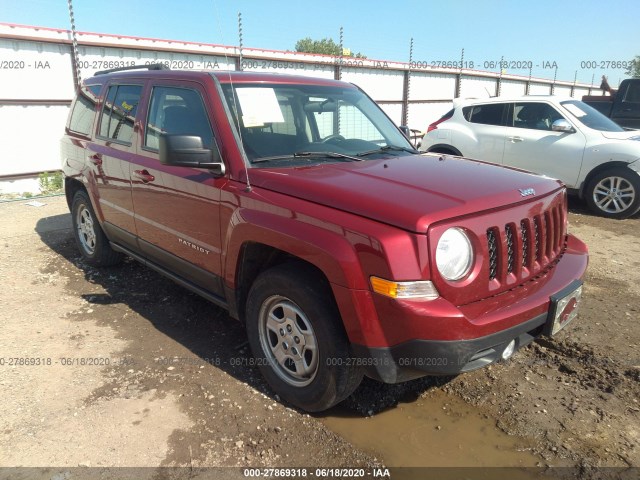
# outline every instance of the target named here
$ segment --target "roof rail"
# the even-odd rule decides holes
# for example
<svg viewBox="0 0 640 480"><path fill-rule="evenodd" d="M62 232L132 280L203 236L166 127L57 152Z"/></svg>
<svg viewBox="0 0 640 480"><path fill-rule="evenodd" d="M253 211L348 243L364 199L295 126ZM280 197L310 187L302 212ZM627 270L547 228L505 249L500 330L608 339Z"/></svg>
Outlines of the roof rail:
<svg viewBox="0 0 640 480"><path fill-rule="evenodd" d="M123 67L105 70L98 71L94 73L94 76L97 76L115 72L133 70L141 69L154 70L167 70L171 69L166 65L161 63L154 63L156 64L142 65L136 65L127 67Z"/></svg>

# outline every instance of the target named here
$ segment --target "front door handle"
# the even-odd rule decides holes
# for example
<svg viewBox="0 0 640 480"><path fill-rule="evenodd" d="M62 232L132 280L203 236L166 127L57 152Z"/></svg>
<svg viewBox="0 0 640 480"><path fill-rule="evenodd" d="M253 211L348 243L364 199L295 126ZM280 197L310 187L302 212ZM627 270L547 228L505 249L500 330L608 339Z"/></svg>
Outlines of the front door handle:
<svg viewBox="0 0 640 480"><path fill-rule="evenodd" d="M513 137L508 137L508 141L509 140L513 143L522 142L523 140L523 138L518 136L511 136Z"/></svg>
<svg viewBox="0 0 640 480"><path fill-rule="evenodd" d="M91 155L88 157L89 161L95 165L99 166L102 165L102 155L98 153L94 153L96 154Z"/></svg>
<svg viewBox="0 0 640 480"><path fill-rule="evenodd" d="M152 175L145 169L146 170L137 170L133 172L133 177L134 177L140 180L144 183L146 183L153 182L156 178Z"/></svg>

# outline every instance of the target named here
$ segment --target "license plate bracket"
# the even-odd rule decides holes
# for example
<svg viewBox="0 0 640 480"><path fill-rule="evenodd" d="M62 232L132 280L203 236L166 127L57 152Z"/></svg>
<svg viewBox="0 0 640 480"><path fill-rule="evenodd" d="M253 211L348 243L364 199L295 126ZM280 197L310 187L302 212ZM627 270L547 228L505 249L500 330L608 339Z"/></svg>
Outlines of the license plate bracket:
<svg viewBox="0 0 640 480"><path fill-rule="evenodd" d="M552 336L556 334L574 320L577 315L581 301L583 282L579 280L575 280L564 289L550 297L550 306L548 316L545 327L545 335Z"/></svg>

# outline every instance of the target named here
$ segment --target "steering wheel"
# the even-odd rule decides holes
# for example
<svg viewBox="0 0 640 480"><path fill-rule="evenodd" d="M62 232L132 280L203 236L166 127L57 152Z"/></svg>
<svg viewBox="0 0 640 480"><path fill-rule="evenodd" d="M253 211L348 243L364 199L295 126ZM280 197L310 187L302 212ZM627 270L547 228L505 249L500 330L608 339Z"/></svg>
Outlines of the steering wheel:
<svg viewBox="0 0 640 480"><path fill-rule="evenodd" d="M324 138L319 142L322 143L328 143L332 140L336 139L342 141L346 138L339 134L333 134Z"/></svg>

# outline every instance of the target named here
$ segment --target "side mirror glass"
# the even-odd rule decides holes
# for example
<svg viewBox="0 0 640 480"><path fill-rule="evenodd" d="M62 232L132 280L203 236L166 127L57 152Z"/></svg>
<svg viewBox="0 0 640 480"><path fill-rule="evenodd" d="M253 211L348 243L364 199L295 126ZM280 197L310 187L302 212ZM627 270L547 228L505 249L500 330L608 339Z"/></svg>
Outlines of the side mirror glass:
<svg viewBox="0 0 640 480"><path fill-rule="evenodd" d="M162 164L187 167L204 168L211 170L213 174L219 176L224 175L225 171L225 167L216 144L214 144L212 149L204 148L202 138L198 136L186 135L174 135L162 134L159 138L159 157Z"/></svg>
<svg viewBox="0 0 640 480"><path fill-rule="evenodd" d="M554 121L551 127L552 131L569 133L573 133L576 131L573 127L567 120L563 119L559 119L555 121Z"/></svg>

